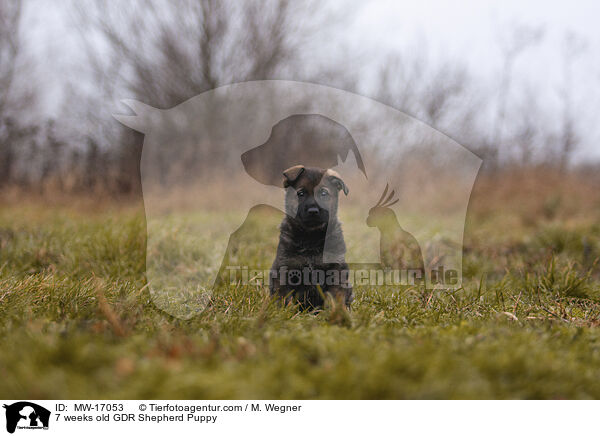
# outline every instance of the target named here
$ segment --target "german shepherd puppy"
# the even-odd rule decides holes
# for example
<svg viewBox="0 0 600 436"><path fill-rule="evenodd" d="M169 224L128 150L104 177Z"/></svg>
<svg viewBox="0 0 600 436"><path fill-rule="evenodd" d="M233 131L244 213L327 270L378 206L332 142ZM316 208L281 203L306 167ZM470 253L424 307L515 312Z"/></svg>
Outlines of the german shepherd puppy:
<svg viewBox="0 0 600 436"><path fill-rule="evenodd" d="M325 294L329 294L349 307L353 297L352 288L349 283L349 273L345 258L346 248L340 223L337 218L338 194L343 191L346 196L349 191L339 174L330 169L312 168L296 165L284 171L283 187L286 188L285 205L286 214L280 227L280 237L276 256L270 272L270 294L284 298L286 302L295 301L303 308L321 308L325 301Z"/></svg>

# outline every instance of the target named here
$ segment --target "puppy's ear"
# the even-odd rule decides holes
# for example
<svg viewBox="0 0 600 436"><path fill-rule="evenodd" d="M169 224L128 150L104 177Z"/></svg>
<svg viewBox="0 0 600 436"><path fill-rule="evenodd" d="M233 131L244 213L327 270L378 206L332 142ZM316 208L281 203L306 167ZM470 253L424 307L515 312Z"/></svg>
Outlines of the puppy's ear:
<svg viewBox="0 0 600 436"><path fill-rule="evenodd" d="M284 176L283 187L286 188L295 182L302 173L304 172L305 168L303 165L296 165L285 170L283 173Z"/></svg>
<svg viewBox="0 0 600 436"><path fill-rule="evenodd" d="M342 180L340 175L336 171L329 169L326 171L326 175L331 183L332 183L336 186L338 190L343 190L344 194L347 196L349 192L349 190L344 181Z"/></svg>

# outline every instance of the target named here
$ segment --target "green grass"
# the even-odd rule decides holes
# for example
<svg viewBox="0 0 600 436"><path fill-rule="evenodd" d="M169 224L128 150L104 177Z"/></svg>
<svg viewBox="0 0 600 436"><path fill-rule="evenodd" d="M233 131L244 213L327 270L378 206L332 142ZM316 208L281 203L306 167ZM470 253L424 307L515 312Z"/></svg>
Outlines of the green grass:
<svg viewBox="0 0 600 436"><path fill-rule="evenodd" d="M589 222L544 222L532 228L523 226L509 231L490 222L471 219L467 227L464 259L465 287L457 291L432 293L421 289L397 289L357 288L351 313L333 305L318 314L299 313L292 307L283 308L268 298L266 290L259 287L220 288L206 310L187 322L167 315L154 306L145 281L145 222L139 213L118 209L102 213L86 213L65 209L13 206L0 211L0 396L4 398L379 398L600 398L600 278L594 261L599 252L600 228Z"/></svg>

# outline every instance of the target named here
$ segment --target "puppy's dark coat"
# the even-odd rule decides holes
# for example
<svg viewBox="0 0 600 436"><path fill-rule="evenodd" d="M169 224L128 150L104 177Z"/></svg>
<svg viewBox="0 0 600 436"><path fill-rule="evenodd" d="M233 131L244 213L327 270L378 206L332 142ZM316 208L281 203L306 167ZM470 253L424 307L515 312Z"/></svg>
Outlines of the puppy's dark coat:
<svg viewBox="0 0 600 436"><path fill-rule="evenodd" d="M320 307L324 304L324 294L329 293L349 306L353 298L348 279L348 266L345 261L346 249L340 223L337 218L338 193L342 191L347 195L348 189L339 175L334 171L297 165L284 171L285 204L286 214L280 227L280 237L276 257L271 269L270 282L270 293L289 300L296 300L303 308ZM324 263L324 250L326 250L326 258Z"/></svg>

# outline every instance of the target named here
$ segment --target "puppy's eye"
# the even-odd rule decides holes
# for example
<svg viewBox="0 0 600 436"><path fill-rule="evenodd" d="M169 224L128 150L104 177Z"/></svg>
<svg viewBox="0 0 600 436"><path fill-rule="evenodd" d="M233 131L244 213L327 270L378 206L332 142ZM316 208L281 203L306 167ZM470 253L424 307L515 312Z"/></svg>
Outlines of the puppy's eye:
<svg viewBox="0 0 600 436"><path fill-rule="evenodd" d="M297 192L297 196L300 198L303 198L306 194L307 193L303 190L301 190Z"/></svg>
<svg viewBox="0 0 600 436"><path fill-rule="evenodd" d="M323 188L319 191L319 195L322 197L325 197L329 196L329 191L327 189Z"/></svg>

